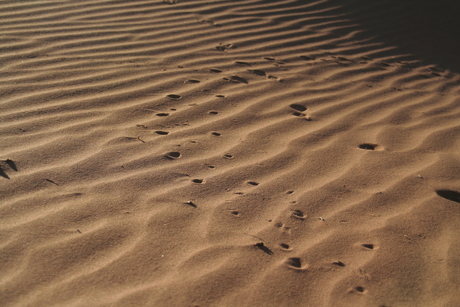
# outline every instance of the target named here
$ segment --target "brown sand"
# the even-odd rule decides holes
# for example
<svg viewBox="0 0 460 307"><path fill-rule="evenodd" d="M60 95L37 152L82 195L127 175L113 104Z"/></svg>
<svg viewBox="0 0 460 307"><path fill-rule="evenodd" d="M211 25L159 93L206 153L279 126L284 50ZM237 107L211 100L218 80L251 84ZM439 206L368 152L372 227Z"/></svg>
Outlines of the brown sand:
<svg viewBox="0 0 460 307"><path fill-rule="evenodd" d="M156 0L0 1L0 194L0 306L460 306L460 120L459 5L449 1L388 1L218 0Z"/></svg>

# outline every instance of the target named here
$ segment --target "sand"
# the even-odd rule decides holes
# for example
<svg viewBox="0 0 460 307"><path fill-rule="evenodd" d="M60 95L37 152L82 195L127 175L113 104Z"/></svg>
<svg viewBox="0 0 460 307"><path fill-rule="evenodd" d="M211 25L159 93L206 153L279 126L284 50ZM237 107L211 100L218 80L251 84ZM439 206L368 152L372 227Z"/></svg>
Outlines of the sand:
<svg viewBox="0 0 460 307"><path fill-rule="evenodd" d="M0 1L0 306L448 306L460 306L460 43L459 4L448 1L281 0L277 1L251 0L157 0L19 1Z"/></svg>

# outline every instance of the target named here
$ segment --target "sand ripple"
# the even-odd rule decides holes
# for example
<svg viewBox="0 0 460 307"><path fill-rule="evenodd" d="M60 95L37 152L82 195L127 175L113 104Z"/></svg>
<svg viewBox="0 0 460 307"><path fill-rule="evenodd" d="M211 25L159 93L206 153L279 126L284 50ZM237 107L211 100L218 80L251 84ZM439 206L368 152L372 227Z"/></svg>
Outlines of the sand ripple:
<svg viewBox="0 0 460 307"><path fill-rule="evenodd" d="M350 16L370 8L351 6L349 16L334 1L223 1L6 1L0 4L1 53L0 82L0 200L0 301L6 306L457 306L460 273L458 267L460 169L460 75L403 52L375 37Z"/></svg>

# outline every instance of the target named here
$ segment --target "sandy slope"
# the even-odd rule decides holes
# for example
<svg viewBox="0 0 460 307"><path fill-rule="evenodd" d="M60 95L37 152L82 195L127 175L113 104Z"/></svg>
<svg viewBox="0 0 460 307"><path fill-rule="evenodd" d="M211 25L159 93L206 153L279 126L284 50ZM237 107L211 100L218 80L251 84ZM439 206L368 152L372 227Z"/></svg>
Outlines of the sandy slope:
<svg viewBox="0 0 460 307"><path fill-rule="evenodd" d="M425 24L434 6L414 6L415 2L382 1L380 6L370 1L235 0L33 1L0 1L0 301L2 306L459 306L460 250L460 83L458 55L458 23L448 2L440 2L435 18L446 22Z"/></svg>

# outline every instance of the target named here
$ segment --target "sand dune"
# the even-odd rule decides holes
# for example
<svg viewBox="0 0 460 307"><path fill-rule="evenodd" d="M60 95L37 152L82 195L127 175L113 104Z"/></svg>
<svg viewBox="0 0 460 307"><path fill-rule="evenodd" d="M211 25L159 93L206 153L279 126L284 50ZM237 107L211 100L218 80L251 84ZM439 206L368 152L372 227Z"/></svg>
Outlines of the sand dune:
<svg viewBox="0 0 460 307"><path fill-rule="evenodd" d="M2 306L459 306L460 198L460 83L457 34L460 28L452 2L439 2L439 6L386 0L377 5L371 1L154 0L99 1L4 1L0 3L0 139L0 301Z"/></svg>

